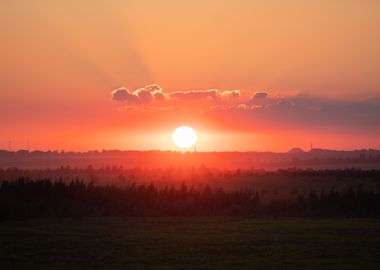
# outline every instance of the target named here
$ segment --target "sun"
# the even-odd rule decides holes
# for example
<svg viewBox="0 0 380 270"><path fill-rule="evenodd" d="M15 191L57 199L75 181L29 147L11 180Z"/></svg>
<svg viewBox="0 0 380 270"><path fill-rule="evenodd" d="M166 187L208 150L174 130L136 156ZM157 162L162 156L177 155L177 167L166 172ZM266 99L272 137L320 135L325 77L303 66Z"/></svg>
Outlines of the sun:
<svg viewBox="0 0 380 270"><path fill-rule="evenodd" d="M187 126L181 126L177 128L173 131L172 138L173 142L177 147L182 148L189 148L195 145L195 144L197 140L197 135L196 131L192 128Z"/></svg>

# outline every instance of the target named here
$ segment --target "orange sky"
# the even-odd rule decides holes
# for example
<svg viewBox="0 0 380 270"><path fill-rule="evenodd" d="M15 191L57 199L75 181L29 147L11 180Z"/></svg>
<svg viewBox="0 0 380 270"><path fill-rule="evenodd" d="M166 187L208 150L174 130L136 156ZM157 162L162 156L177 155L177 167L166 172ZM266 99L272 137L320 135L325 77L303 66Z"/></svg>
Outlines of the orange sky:
<svg viewBox="0 0 380 270"><path fill-rule="evenodd" d="M110 148L131 149L176 149L170 140L171 132L178 126L184 124L193 126L199 133L198 149L206 151L221 150L262 150L285 151L293 147L308 148L312 141L316 147L345 149L362 148L380 148L380 100L380 81L378 72L380 68L380 2L373 0L344 0L277 1L233 0L157 1L153 0L119 1L15 1L5 0L0 2L0 148L7 149L10 138L14 149L26 148L28 139L32 149L54 149L81 150ZM159 84L166 100L135 103L125 100L111 100L111 91L125 86L131 92L150 84ZM195 90L203 92L210 89L227 90L239 90L240 96L235 98L203 96L187 100ZM268 93L264 99L251 98L257 92ZM175 98L172 92L187 93L185 97Z"/></svg>

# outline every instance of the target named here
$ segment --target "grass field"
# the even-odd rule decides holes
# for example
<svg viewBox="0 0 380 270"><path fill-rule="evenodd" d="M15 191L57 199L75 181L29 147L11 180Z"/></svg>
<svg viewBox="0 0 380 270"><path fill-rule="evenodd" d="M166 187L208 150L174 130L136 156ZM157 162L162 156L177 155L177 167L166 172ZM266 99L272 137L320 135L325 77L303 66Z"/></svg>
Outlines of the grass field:
<svg viewBox="0 0 380 270"><path fill-rule="evenodd" d="M275 220L232 218L225 217L215 218L190 218L149 218L145 220L136 218L107 218L76 220L45 220L9 221L0 223L0 269L172 269L337 269L380 269L380 220L365 220L281 219Z"/></svg>

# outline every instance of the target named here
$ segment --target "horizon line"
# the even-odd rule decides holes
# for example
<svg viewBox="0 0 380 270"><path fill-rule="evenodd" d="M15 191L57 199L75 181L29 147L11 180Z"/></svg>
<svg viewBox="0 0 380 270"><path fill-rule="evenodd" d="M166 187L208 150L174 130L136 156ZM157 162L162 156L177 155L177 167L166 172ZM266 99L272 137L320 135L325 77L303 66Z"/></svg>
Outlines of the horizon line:
<svg viewBox="0 0 380 270"><path fill-rule="evenodd" d="M309 153L316 150L323 151L347 152L368 151L380 151L380 149L370 148L356 148L348 150L339 149L319 148L313 148L305 151L304 149L298 147L294 147L287 151L265 151L249 150L245 151L237 150L212 151L200 151L191 149L177 150L167 149L169 150L155 149L144 150L130 149L112 149L90 150L82 151L50 149L52 150L38 150L40 149L30 150L25 149L11 150L11 151L4 149L0 149L0 152L5 153L34 153L38 152L47 153L56 153L60 154L71 153L93 153L116 152L159 152L190 153L279 153L277 154L286 153L303 153Z"/></svg>

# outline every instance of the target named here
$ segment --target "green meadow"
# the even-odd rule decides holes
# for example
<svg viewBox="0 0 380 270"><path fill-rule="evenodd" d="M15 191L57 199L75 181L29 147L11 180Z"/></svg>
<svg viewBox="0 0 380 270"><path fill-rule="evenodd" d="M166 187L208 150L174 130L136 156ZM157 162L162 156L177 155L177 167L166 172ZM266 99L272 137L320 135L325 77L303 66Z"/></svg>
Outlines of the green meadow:
<svg viewBox="0 0 380 270"><path fill-rule="evenodd" d="M62 220L46 219L0 222L0 269L166 269L337 269L380 269L380 221L361 219L255 219L220 217L205 217L161 218L87 218L82 220L66 219Z"/></svg>

